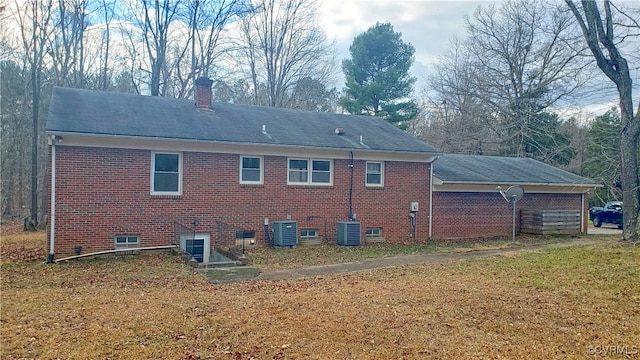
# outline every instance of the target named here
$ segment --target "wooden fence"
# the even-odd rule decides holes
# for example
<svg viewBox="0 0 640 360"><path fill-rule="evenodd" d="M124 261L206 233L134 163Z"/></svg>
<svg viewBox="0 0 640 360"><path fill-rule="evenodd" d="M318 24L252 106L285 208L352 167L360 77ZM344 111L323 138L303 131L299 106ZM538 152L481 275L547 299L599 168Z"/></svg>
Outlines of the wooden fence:
<svg viewBox="0 0 640 360"><path fill-rule="evenodd" d="M563 234L576 235L581 233L581 220L580 211L566 210L521 210L521 232L523 233L547 235L548 234Z"/></svg>

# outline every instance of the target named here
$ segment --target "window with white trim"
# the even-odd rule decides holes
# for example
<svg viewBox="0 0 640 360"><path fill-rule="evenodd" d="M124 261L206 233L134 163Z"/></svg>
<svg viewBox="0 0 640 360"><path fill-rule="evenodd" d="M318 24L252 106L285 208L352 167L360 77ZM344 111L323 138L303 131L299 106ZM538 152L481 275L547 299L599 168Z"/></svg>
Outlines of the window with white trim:
<svg viewBox="0 0 640 360"><path fill-rule="evenodd" d="M152 155L151 178L151 193L158 195L180 195L182 191L182 154L178 153L163 153L153 152Z"/></svg>
<svg viewBox="0 0 640 360"><path fill-rule="evenodd" d="M314 240L318 238L318 230L316 229L305 229L300 231L300 239L303 240Z"/></svg>
<svg viewBox="0 0 640 360"><path fill-rule="evenodd" d="M263 184L263 157L240 156L240 184Z"/></svg>
<svg viewBox="0 0 640 360"><path fill-rule="evenodd" d="M371 238L381 238L382 236L382 229L380 228L367 228L366 231L366 237Z"/></svg>
<svg viewBox="0 0 640 360"><path fill-rule="evenodd" d="M380 187L384 185L384 162L376 162L366 161L366 186L376 187Z"/></svg>
<svg viewBox="0 0 640 360"><path fill-rule="evenodd" d="M136 248L140 247L139 237L137 236L116 236L114 240L115 242L115 249L123 249Z"/></svg>
<svg viewBox="0 0 640 360"><path fill-rule="evenodd" d="M331 185L333 178L333 164L331 160L315 159L300 159L288 158L288 184L301 185L311 184L312 185Z"/></svg>

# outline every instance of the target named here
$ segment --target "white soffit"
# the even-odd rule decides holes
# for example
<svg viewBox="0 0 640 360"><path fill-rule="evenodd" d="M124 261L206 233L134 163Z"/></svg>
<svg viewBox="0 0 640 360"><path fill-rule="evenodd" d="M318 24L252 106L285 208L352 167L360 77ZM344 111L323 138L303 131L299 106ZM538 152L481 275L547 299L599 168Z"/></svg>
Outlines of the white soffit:
<svg viewBox="0 0 640 360"><path fill-rule="evenodd" d="M87 134L49 132L49 134L62 136L62 140L56 146L77 146L84 147L117 148L157 151L221 153L226 153L246 155L256 155L321 157L335 159L349 159L352 151L355 159L360 160L392 161L407 162L433 162L437 154L409 152L353 149L319 148L262 144L240 143L230 143L206 141L134 137L112 135L110 136Z"/></svg>

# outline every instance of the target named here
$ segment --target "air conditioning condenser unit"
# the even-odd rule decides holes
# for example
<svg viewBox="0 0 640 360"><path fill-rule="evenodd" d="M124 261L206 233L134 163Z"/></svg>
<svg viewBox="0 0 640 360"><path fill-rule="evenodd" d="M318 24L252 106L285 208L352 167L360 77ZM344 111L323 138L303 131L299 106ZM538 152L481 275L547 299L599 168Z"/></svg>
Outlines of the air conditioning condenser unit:
<svg viewBox="0 0 640 360"><path fill-rule="evenodd" d="M287 246L292 247L298 245L298 238L297 221L275 221L272 223L273 233L273 246Z"/></svg>
<svg viewBox="0 0 640 360"><path fill-rule="evenodd" d="M361 224L358 222L337 222L337 244L345 246L359 246L361 242Z"/></svg>

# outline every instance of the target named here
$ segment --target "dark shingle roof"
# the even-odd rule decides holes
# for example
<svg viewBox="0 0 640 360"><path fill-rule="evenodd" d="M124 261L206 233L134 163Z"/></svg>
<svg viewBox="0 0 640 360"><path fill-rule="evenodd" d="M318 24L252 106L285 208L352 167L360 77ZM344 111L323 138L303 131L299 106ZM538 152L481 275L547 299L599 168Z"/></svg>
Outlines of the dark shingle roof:
<svg viewBox="0 0 640 360"><path fill-rule="evenodd" d="M454 154L443 154L434 163L433 175L445 183L505 184L522 184L581 185L598 185L591 180L529 158L520 158Z"/></svg>
<svg viewBox="0 0 640 360"><path fill-rule="evenodd" d="M213 103L213 111L196 110L193 100L188 100L56 87L53 91L46 127L47 131L86 134L113 135L154 138L193 140L235 143L265 144L335 149L358 149L426 153L437 153L434 148L379 118L276 108L222 103ZM340 136L335 133L336 128L344 128L345 134ZM266 125L267 135L262 132L262 125ZM363 145L359 142L363 136Z"/></svg>

